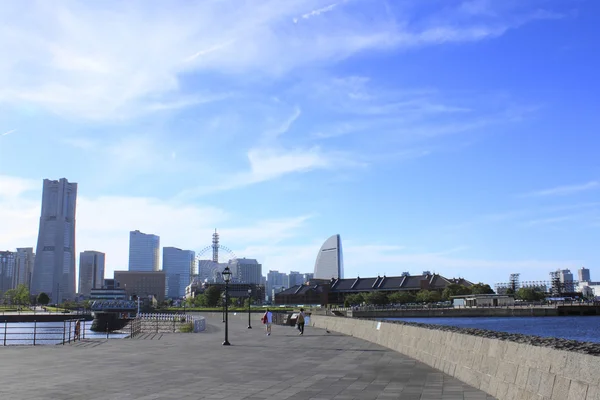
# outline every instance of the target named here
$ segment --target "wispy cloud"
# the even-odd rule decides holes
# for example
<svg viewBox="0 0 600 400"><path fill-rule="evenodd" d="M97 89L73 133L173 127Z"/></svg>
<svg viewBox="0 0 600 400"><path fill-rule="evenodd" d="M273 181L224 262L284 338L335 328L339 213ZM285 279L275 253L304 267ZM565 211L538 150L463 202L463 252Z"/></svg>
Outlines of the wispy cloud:
<svg viewBox="0 0 600 400"><path fill-rule="evenodd" d="M17 131L16 129L12 129L12 130L7 131L1 134L0 135L1 136L6 136L13 133Z"/></svg>
<svg viewBox="0 0 600 400"><path fill-rule="evenodd" d="M317 16L324 13L332 11L335 7L336 7L341 3L334 3L329 5L312 11L307 13L303 14L300 18L305 19L308 19L312 17ZM298 18L294 18L292 22L296 23L300 20Z"/></svg>
<svg viewBox="0 0 600 400"><path fill-rule="evenodd" d="M482 6L470 5L471 13L465 16L458 5L446 7L443 12L426 9L408 14L403 7L393 16L390 7L378 7L366 0L333 3L325 0L290 1L268 0L245 2L227 0L216 2L178 2L174 5L134 3L127 7L92 3L62 3L57 6L41 2L27 3L15 2L5 7L1 17L0 52L11 55L11 60L0 66L0 103L31 103L62 116L98 120L115 120L195 106L203 101L221 98L222 84L213 83L212 75L220 75L281 77L291 70L337 62L363 51L383 50L475 41L496 37L529 21L556 18L557 13L537 7L537 0L530 5L499 8L492 17L476 11ZM189 98L182 88L182 81L192 74L206 74L198 86L207 94L204 99ZM326 13L335 16L335 24L320 17ZM311 24L292 24L294 19L310 20Z"/></svg>
<svg viewBox="0 0 600 400"><path fill-rule="evenodd" d="M599 181L591 181L586 183L573 185L561 186L551 188L537 191L535 191L520 195L520 197L534 197L557 196L563 196L575 194L581 192L597 189L600 185Z"/></svg>

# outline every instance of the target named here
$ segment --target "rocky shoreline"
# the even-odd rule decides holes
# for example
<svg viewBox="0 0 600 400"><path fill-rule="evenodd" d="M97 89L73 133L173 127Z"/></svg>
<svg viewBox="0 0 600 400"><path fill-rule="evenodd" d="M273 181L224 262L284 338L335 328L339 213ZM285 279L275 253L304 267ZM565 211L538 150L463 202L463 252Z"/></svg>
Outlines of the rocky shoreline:
<svg viewBox="0 0 600 400"><path fill-rule="evenodd" d="M416 327L478 336L490 339L502 340L542 347L546 347L558 350L571 351L596 356L600 356L600 343L588 342L582 342L574 340L551 337L544 337L502 332L482 329L468 328L463 328L451 326L399 321L384 321L387 323L399 324Z"/></svg>

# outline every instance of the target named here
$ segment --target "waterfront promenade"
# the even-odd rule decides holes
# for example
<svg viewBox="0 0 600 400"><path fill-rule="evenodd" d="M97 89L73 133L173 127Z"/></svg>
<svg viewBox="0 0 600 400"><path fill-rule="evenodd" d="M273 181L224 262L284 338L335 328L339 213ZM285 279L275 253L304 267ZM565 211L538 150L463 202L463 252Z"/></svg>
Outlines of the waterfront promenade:
<svg viewBox="0 0 600 400"><path fill-rule="evenodd" d="M308 327L304 336L298 336L298 331L290 327L274 326L272 336L267 337L257 315L252 316L254 329L247 329L247 315L230 317L230 346L223 346L223 325L220 315L207 317L207 332L195 334L145 334L136 339L88 340L65 346L0 347L0 399L74 399L96 400L207 399L321 399L488 400L492 397L428 366L382 347L359 339Z"/></svg>

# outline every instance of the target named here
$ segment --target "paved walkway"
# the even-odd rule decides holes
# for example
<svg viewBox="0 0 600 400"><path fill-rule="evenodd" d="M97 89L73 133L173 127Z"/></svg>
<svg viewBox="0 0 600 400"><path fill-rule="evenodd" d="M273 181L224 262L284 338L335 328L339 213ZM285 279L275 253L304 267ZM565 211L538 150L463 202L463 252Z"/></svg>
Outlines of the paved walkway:
<svg viewBox="0 0 600 400"><path fill-rule="evenodd" d="M223 326L219 316L209 316L207 333L195 334L163 334L145 335L143 339L88 340L65 346L0 347L0 396L1 400L16 399L130 400L175 399L344 399L464 400L493 399L484 393L412 359L359 339L308 327L304 336L298 336L298 331L290 327L274 326L272 335L267 338L256 314L253 321L254 329L248 330L246 316L231 316L229 340L232 346L222 346Z"/></svg>

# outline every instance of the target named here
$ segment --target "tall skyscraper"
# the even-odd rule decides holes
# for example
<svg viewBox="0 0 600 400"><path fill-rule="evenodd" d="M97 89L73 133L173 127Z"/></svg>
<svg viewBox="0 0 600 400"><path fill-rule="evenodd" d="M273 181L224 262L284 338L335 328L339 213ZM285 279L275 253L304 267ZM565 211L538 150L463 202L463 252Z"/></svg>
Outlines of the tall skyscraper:
<svg viewBox="0 0 600 400"><path fill-rule="evenodd" d="M343 256L341 238L339 234L330 237L325 241L320 249L316 259L314 271L314 279L320 279L343 278Z"/></svg>
<svg viewBox="0 0 600 400"><path fill-rule="evenodd" d="M239 259L235 259L229 264L234 264L233 266L229 265L232 271L236 271L236 276L237 280L241 283L256 284L260 284L262 275L262 264L258 263L257 259L250 259L243 258Z"/></svg>
<svg viewBox="0 0 600 400"><path fill-rule="evenodd" d="M14 282L13 286L16 287L22 284L30 288L35 259L35 255L32 248L17 248L15 259Z"/></svg>
<svg viewBox="0 0 600 400"><path fill-rule="evenodd" d="M15 263L15 253L10 251L0 251L0 293L3 293L13 288L14 271Z"/></svg>
<svg viewBox="0 0 600 400"><path fill-rule="evenodd" d="M137 230L130 232L129 263L129 271L141 271L150 272L159 270L159 257L160 237L152 234L146 234Z"/></svg>
<svg viewBox="0 0 600 400"><path fill-rule="evenodd" d="M177 299L185 296L185 289L191 282L191 278L194 273L195 267L195 252L190 250L184 250L173 247L163 247L163 271L166 277L166 283L165 294L167 298Z"/></svg>
<svg viewBox="0 0 600 400"><path fill-rule="evenodd" d="M590 270L586 268L583 267L578 270L578 277L580 282L590 282L591 280Z"/></svg>
<svg viewBox="0 0 600 400"><path fill-rule="evenodd" d="M44 292L50 296L52 302L59 302L69 299L75 299L75 242L77 183L69 183L67 179L63 178L57 181L44 179L43 186L42 206L34 267L32 278L32 294L38 294Z"/></svg>
<svg viewBox="0 0 600 400"><path fill-rule="evenodd" d="M105 253L94 251L85 251L80 253L79 272L79 294L89 298L92 289L101 289L104 281L105 265Z"/></svg>

